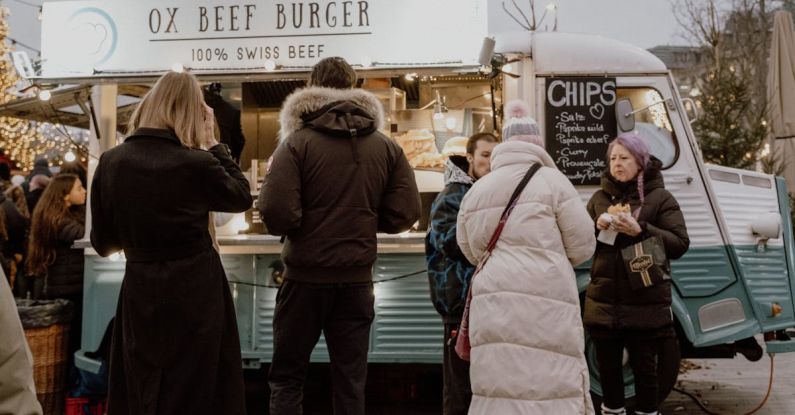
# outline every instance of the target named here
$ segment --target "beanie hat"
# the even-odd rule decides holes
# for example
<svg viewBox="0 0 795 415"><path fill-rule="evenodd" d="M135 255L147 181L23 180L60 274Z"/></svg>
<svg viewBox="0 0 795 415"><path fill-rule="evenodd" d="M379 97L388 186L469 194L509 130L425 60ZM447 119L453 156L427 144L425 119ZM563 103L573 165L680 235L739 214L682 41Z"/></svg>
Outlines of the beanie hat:
<svg viewBox="0 0 795 415"><path fill-rule="evenodd" d="M504 142L513 140L526 142L544 147L544 143L540 134L540 130L536 121L530 115L530 109L526 103L520 100L511 100L505 106L504 111L505 115L502 133L502 139Z"/></svg>
<svg viewBox="0 0 795 415"><path fill-rule="evenodd" d="M52 177L52 173L49 168L49 162L43 158L39 158L35 160L33 169L31 171L28 177L30 179L37 175L44 175L48 177Z"/></svg>

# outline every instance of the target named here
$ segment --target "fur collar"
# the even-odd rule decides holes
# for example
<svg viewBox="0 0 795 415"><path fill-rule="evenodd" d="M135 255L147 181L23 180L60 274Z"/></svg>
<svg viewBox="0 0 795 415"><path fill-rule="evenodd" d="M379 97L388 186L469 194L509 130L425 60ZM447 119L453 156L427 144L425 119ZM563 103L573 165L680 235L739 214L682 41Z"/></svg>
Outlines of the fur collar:
<svg viewBox="0 0 795 415"><path fill-rule="evenodd" d="M447 159L445 164L444 181L445 185L456 183L468 185L472 185L474 181L461 166L457 162L458 160L463 159L464 164L468 164L465 157L461 156L452 156ZM460 158L457 160L454 157Z"/></svg>
<svg viewBox="0 0 795 415"><path fill-rule="evenodd" d="M362 107L370 113L376 121L376 125L380 128L384 126L384 113L382 104L374 94L362 89L341 89L314 87L308 87L297 90L287 97L282 107L279 118L281 129L279 134L280 140L284 140L292 134L304 127L302 116L314 112L331 103L341 101L350 101Z"/></svg>

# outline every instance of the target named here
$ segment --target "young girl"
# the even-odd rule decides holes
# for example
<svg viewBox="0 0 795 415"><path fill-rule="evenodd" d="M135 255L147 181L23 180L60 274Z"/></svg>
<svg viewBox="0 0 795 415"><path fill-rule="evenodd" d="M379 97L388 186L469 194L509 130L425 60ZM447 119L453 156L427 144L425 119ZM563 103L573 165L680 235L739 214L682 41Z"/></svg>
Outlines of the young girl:
<svg viewBox="0 0 795 415"><path fill-rule="evenodd" d="M71 249L74 241L83 237L85 229L84 215L80 211L86 200L86 191L78 177L72 174L60 174L53 178L42 194L40 201L33 210L26 272L35 278L39 284L44 283L41 295L45 298L65 298L75 303L70 338L70 352L76 351L80 341L80 328L82 309L84 257L82 249Z"/></svg>

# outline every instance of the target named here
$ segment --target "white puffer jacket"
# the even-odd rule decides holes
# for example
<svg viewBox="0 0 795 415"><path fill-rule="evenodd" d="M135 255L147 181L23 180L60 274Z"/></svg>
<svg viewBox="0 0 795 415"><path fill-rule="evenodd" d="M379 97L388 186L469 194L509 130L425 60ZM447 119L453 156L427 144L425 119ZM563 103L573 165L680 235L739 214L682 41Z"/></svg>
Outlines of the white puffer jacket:
<svg viewBox="0 0 795 415"><path fill-rule="evenodd" d="M457 240L462 251L474 265L482 257L502 213L518 183L535 162L543 166L530 181L522 193L489 260L473 282L473 296L470 313L471 366L470 371L473 396L469 414L593 414L593 409L589 393L589 376L584 354L584 342L579 300L573 267L589 259L595 250L594 225L575 189L565 176L556 169L550 156L540 147L529 143L512 141L498 145L492 155L492 172L476 182L463 200L459 214Z"/></svg>

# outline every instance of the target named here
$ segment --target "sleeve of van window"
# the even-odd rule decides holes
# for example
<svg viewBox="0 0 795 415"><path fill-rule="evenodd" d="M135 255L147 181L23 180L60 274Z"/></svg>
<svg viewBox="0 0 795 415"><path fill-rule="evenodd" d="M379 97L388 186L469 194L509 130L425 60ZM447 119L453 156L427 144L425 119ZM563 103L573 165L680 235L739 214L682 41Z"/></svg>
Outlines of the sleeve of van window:
<svg viewBox="0 0 795 415"><path fill-rule="evenodd" d="M457 187L449 191L445 191L432 207L429 235L429 243L437 250L441 252L450 259L458 261L466 260L458 245L456 237L457 231L457 218L461 202L464 195L464 189Z"/></svg>
<svg viewBox="0 0 795 415"><path fill-rule="evenodd" d="M594 230L595 226L588 211L582 202L576 189L563 174L556 171L560 178L555 185L559 190L556 209L556 219L566 254L572 266L576 266L591 258L595 250L596 242Z"/></svg>
<svg viewBox="0 0 795 415"><path fill-rule="evenodd" d="M258 198L258 209L269 233L275 235L285 235L301 227L302 215L301 184L301 172L298 157L294 149L286 140L276 148Z"/></svg>
<svg viewBox="0 0 795 415"><path fill-rule="evenodd" d="M251 208L253 202L248 181L241 171L239 167L232 159L226 146L218 144L207 150L214 157L205 174L205 184L208 192L209 210L219 212L243 212Z"/></svg>
<svg viewBox="0 0 795 415"><path fill-rule="evenodd" d="M402 149L395 143L391 143L395 148L395 162L379 207L378 224L378 232L397 233L408 230L420 217L421 208L419 195L414 174Z"/></svg>
<svg viewBox="0 0 795 415"><path fill-rule="evenodd" d="M91 222L92 223L90 237L92 245L99 255L104 257L121 250L120 245L113 230L113 213L111 201L109 197L104 197L107 191L103 187L103 176L105 171L103 167L103 155L100 160L92 181L90 194Z"/></svg>
<svg viewBox="0 0 795 415"><path fill-rule="evenodd" d="M664 245L668 259L677 259L684 255L689 247L689 237L687 232L685 220L679 205L673 196L665 190L667 194L664 198L658 211L657 218L653 221L655 223L642 221L639 223L641 227L648 235L660 237Z"/></svg>

